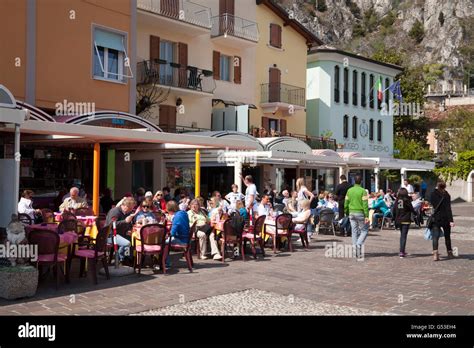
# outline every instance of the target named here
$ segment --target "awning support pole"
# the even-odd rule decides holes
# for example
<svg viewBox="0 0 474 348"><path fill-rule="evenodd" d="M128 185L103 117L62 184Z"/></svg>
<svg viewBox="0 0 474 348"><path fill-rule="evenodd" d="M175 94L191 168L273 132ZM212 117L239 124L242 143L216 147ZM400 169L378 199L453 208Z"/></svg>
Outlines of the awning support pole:
<svg viewBox="0 0 474 348"><path fill-rule="evenodd" d="M379 168L374 168L374 174L375 188L375 192L378 192L379 190Z"/></svg>
<svg viewBox="0 0 474 348"><path fill-rule="evenodd" d="M196 149L195 156L195 197L199 197L200 195L201 174L201 163L200 150L198 149Z"/></svg>
<svg viewBox="0 0 474 348"><path fill-rule="evenodd" d="M14 152L15 165L14 184L14 194L15 196L13 200L13 210L14 214L18 214L18 196L20 188L20 163L21 159L20 148L20 125L16 124L15 125L15 129Z"/></svg>
<svg viewBox="0 0 474 348"><path fill-rule="evenodd" d="M234 182L237 186L238 184L238 191L241 192L242 192L242 184L240 176L242 172L242 162L240 158L237 158L234 163Z"/></svg>
<svg viewBox="0 0 474 348"><path fill-rule="evenodd" d="M100 143L96 143L94 144L93 167L93 209L94 215L98 216L99 214L99 191L100 169Z"/></svg>

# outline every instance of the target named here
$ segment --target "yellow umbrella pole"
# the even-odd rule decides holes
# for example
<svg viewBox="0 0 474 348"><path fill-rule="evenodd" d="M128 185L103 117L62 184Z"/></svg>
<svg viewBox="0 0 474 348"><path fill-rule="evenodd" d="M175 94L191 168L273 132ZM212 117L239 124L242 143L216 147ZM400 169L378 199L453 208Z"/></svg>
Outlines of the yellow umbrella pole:
<svg viewBox="0 0 474 348"><path fill-rule="evenodd" d="M195 197L201 196L200 195L200 191L201 175L201 168L200 164L201 160L200 155L200 151L198 148L195 153Z"/></svg>

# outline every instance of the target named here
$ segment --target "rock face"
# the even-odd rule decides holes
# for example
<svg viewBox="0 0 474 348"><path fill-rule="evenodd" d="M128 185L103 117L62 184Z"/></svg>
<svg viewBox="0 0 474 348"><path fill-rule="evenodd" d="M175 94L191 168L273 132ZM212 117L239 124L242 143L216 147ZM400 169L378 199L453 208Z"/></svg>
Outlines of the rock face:
<svg viewBox="0 0 474 348"><path fill-rule="evenodd" d="M471 27L474 14L474 0L322 0L276 0L281 6L294 13L294 17L325 42L338 48L349 50L369 56L380 46L396 49L406 53L407 58L406 62L411 65L434 63L441 63L446 65L451 75L462 70L462 64L466 62L466 57L462 57L458 49L467 43L462 23L471 18ZM354 33L354 26L359 25L364 26L366 22L365 14L372 9L375 13L375 29L357 37ZM408 34L417 20L422 23L424 31L423 39L418 44ZM395 16L393 24L383 26L383 20L389 15ZM321 3L325 4L327 9L323 12L317 10Z"/></svg>

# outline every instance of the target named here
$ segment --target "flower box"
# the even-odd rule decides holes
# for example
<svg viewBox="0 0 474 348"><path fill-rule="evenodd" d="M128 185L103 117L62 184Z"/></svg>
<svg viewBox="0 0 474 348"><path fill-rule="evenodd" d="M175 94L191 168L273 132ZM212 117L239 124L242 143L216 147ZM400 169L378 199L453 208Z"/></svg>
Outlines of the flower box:
<svg viewBox="0 0 474 348"><path fill-rule="evenodd" d="M38 271L34 266L17 265L19 266L7 267L0 267L0 297L9 300L13 300L26 297L31 297L36 294L38 283Z"/></svg>

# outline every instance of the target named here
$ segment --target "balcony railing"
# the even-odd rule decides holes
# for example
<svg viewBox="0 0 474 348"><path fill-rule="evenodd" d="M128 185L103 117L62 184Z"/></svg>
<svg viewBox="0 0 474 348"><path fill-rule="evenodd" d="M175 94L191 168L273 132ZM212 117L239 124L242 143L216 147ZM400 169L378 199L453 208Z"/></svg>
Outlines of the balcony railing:
<svg viewBox="0 0 474 348"><path fill-rule="evenodd" d="M192 66L182 66L176 63L170 63L164 60L150 60L137 63L137 84L154 84L187 89L209 93L213 93L216 87L215 81L212 76L213 72L209 70L202 69Z"/></svg>
<svg viewBox="0 0 474 348"><path fill-rule="evenodd" d="M226 13L219 16L212 17L212 24L211 37L226 36L228 35L252 41L258 42L259 36L258 23L245 19Z"/></svg>
<svg viewBox="0 0 474 348"><path fill-rule="evenodd" d="M308 144L312 149L330 149L336 151L337 149L337 144L335 139L329 138L317 137L301 135L302 134L297 134L287 133L287 136L290 136L301 140Z"/></svg>
<svg viewBox="0 0 474 348"><path fill-rule="evenodd" d="M187 0L137 0L137 7L140 9L180 21L188 23L205 28L210 29L211 27L211 12L210 8L197 4Z"/></svg>
<svg viewBox="0 0 474 348"><path fill-rule="evenodd" d="M172 133L179 133L200 132L206 132L210 131L210 129L194 127L176 125L162 124L157 125L165 132Z"/></svg>
<svg viewBox="0 0 474 348"><path fill-rule="evenodd" d="M305 88L298 87L286 84L280 83L269 83L261 85L261 103L269 103L278 102L301 106L305 106Z"/></svg>

